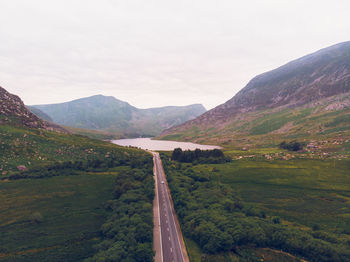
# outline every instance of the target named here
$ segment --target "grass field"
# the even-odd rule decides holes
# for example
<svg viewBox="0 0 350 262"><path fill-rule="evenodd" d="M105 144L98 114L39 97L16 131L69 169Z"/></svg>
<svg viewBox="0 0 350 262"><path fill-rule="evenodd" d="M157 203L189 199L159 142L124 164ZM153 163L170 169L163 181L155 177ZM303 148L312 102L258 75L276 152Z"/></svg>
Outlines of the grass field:
<svg viewBox="0 0 350 262"><path fill-rule="evenodd" d="M205 240L206 235L215 234L211 237L219 237L218 233L209 233L221 228L232 219L236 220L231 227L238 223L245 223L255 216L262 217L267 221L276 221L281 230L285 229L298 235L305 234L306 239L314 238L313 242L324 241L331 245L341 253L349 250L350 240L350 160L312 159L268 160L261 158L242 159L222 164L190 164L169 162L165 156L162 161L165 163L169 184L175 197L175 203L185 235L185 240L191 261L216 261L263 261L293 261L299 261L304 257L308 257L312 261L317 261L314 256L302 251L302 244L297 249L285 246L286 250L267 245L263 243L256 245L247 241L248 245L235 245L234 252L222 252L209 254L201 249ZM241 199L240 209L229 213L225 204L237 198ZM334 261L349 261L346 254L342 259L338 258ZM213 222L211 231L205 231L207 226L211 226L209 221ZM327 249L319 248L318 252L323 252ZM215 220L219 226L214 230ZM292 236L288 236L287 240L292 241ZM325 258L321 261L332 261ZM258 226L254 231L261 230ZM201 212L198 217L194 214ZM233 230L229 226L226 230ZM290 249L291 252L282 252ZM203 217L207 216L201 223Z"/></svg>
<svg viewBox="0 0 350 262"><path fill-rule="evenodd" d="M298 159L286 161L240 160L225 164L215 165L216 172L212 172L214 165L198 165L193 168L200 172L207 172L211 173L211 179L215 180L219 183L223 183L229 185L237 192L248 205L256 206L265 211L268 215L279 216L287 223L294 223L298 226L312 229L311 228L316 225L322 229L338 234L345 233L350 234L350 161L348 160L339 161L335 160L315 160Z"/></svg>
<svg viewBox="0 0 350 262"><path fill-rule="evenodd" d="M38 179L25 179L0 182L0 261L80 261L94 254L92 246L98 242L100 227L106 220L104 205L106 201L111 199L116 175L94 174L67 176L62 176ZM118 168L125 171L128 167Z"/></svg>

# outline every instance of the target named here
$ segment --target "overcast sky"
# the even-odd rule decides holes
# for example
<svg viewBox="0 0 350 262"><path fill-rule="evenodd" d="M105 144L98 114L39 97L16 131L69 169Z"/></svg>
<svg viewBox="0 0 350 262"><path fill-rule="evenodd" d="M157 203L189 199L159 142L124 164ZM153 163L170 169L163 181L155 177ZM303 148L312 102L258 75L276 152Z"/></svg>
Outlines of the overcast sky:
<svg viewBox="0 0 350 262"><path fill-rule="evenodd" d="M273 69L289 61L333 44L350 40L350 0L240 0L93 0L0 0L0 86L20 96L26 104L37 104L61 102L97 94L110 95L127 102L139 108L200 103L209 109L226 101L246 85L250 79L259 74Z"/></svg>

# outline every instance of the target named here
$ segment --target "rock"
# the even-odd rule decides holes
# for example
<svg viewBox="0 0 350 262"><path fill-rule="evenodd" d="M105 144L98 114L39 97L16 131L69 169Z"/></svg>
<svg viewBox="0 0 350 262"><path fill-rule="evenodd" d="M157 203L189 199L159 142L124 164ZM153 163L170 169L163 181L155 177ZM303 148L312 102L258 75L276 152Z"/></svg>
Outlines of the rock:
<svg viewBox="0 0 350 262"><path fill-rule="evenodd" d="M28 170L26 166L22 165L18 165L20 166L17 166L17 169L20 171L27 171Z"/></svg>

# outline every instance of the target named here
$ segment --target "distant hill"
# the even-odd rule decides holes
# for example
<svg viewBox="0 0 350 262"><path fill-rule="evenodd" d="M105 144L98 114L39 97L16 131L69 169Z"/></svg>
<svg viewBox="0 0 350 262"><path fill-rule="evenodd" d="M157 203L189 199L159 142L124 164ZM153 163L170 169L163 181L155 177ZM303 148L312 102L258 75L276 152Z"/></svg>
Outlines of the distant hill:
<svg viewBox="0 0 350 262"><path fill-rule="evenodd" d="M165 139L190 140L199 142L203 141L222 144L231 143L247 136L266 135L292 136L308 136L350 130L349 110L350 106L350 42L345 42L321 50L293 61L274 70L257 76L250 81L245 87L232 98L225 103L205 113L193 120L167 130L162 133L161 137ZM261 138L257 138L256 142L260 142Z"/></svg>
<svg viewBox="0 0 350 262"><path fill-rule="evenodd" d="M41 119L49 122L53 122L52 118L39 109L31 106L26 106L31 112Z"/></svg>
<svg viewBox="0 0 350 262"><path fill-rule="evenodd" d="M200 115L206 111L204 107L198 104L187 106L175 106L145 109L139 109L125 102L110 96L97 95L90 97L84 98L64 103L44 105L36 105L29 107L34 110L38 109L45 113L57 124L79 128L97 130L120 133L127 137L138 136L152 136L159 135L163 130L179 124L183 123Z"/></svg>

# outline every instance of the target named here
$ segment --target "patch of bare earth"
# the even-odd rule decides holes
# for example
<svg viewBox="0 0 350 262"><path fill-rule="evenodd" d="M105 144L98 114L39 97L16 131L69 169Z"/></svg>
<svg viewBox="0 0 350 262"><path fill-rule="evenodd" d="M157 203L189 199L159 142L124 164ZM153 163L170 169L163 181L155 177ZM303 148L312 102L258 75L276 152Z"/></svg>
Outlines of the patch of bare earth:
<svg viewBox="0 0 350 262"><path fill-rule="evenodd" d="M289 132L293 127L294 127L293 122L288 122L279 129L272 132L270 133L273 134L281 134Z"/></svg>

